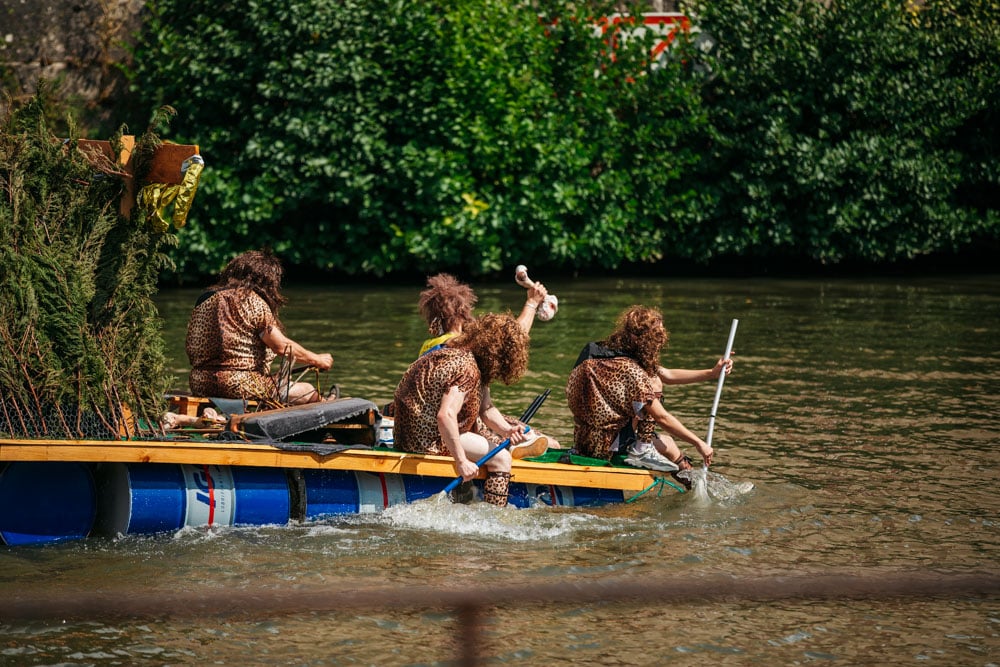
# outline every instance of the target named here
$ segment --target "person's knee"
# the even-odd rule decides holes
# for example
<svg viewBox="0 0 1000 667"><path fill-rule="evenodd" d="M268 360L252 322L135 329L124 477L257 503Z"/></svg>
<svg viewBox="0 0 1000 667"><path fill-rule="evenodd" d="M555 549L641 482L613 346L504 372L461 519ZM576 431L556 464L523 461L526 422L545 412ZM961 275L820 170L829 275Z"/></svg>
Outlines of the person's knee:
<svg viewBox="0 0 1000 667"><path fill-rule="evenodd" d="M304 382L297 382L290 387L288 394L288 403L293 404L305 404L320 401L320 395L312 384Z"/></svg>
<svg viewBox="0 0 1000 667"><path fill-rule="evenodd" d="M462 447L468 455L475 457L477 459L489 450L489 443L485 437L479 434L470 432L460 434L459 441Z"/></svg>
<svg viewBox="0 0 1000 667"><path fill-rule="evenodd" d="M656 440L662 443L663 446L668 447L678 447L675 440L670 435L661 433L656 433Z"/></svg>
<svg viewBox="0 0 1000 667"><path fill-rule="evenodd" d="M512 464L512 455L508 449L503 449L496 454L492 459L485 464L486 470L497 472L509 472Z"/></svg>

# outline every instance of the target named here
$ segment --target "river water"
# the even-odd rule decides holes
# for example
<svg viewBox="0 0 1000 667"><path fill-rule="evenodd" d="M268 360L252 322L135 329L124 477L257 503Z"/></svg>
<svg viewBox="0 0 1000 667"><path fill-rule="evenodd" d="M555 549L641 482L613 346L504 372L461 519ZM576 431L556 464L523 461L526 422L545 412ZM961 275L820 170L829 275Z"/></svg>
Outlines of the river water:
<svg viewBox="0 0 1000 667"><path fill-rule="evenodd" d="M633 503L597 508L507 509L424 502L371 515L280 527L185 530L178 534L89 540L38 548L0 548L0 591L73 606L75 599L94 594L149 604L152 611L136 617L108 612L50 620L0 618L0 665L188 664L453 665L466 646L452 609L413 604L414 590L479 592L498 606L486 610L476 652L484 664L871 665L903 664L1000 665L1000 594L959 590L932 595L866 595L849 599L783 595L782 577L844 573L886 583L913 574L937 579L980 573L995 577L1000 549L1000 427L997 422L999 394L1000 275L958 277L802 280L575 279L546 283L561 298L557 318L534 325L530 372L516 387L494 387L495 402L506 412L518 414L545 388L553 389L534 424L568 444L573 428L564 395L564 381L583 343L607 335L618 312L635 302L660 307L672 336L664 364L679 368L705 368L722 354L733 318L739 319L734 370L725 382L714 433L718 478L699 493L647 494ZM290 335L311 349L334 353L335 368L323 382L336 382L344 393L384 403L426 334L415 307L421 284L290 288L283 317ZM720 578L741 582L765 581L779 588L762 597L666 596L628 601L582 599L587 585L717 585ZM162 292L159 300L178 388L186 386L183 329L196 290ZM715 382L666 388L664 402L689 427L705 436ZM476 284L481 310L520 308L524 292L512 282ZM712 494L726 482L753 482L754 491L730 498ZM504 603L504 596L547 590L547 602ZM316 601L351 594L341 607ZM216 601L192 610L192 599Z"/></svg>

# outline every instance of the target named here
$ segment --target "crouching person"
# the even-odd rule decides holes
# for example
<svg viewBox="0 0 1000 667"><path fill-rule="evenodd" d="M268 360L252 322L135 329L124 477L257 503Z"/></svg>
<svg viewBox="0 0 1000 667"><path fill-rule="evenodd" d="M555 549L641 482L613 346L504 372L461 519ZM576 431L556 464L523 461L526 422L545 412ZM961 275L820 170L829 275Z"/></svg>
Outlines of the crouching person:
<svg viewBox="0 0 1000 667"><path fill-rule="evenodd" d="M732 360L722 359L712 368L704 371L668 370L659 365L660 355L668 340L660 310L634 305L620 315L613 333L606 340L586 345L569 377L566 389L568 403L574 419L574 438L577 451L587 456L609 460L617 450L626 456L625 462L634 466L670 472L691 469L691 464L676 443L675 438L694 445L707 467L713 462L714 450L665 409L661 402L664 379L674 384L714 378L732 368ZM658 425L665 433L656 433Z"/></svg>
<svg viewBox="0 0 1000 667"><path fill-rule="evenodd" d="M395 447L410 452L448 455L454 458L455 473L468 483L480 471L475 462L490 451L491 447L485 436L477 431L477 418L481 418L486 427L517 444L525 440L524 424L508 422L491 400L489 387L494 380L509 385L520 379L527 368L529 338L511 315L486 314L465 326L462 333L445 347L419 357L405 372L394 393L395 415L394 427ZM512 457L508 450L502 450L485 464L487 473L484 488L484 500L501 507L507 505Z"/></svg>

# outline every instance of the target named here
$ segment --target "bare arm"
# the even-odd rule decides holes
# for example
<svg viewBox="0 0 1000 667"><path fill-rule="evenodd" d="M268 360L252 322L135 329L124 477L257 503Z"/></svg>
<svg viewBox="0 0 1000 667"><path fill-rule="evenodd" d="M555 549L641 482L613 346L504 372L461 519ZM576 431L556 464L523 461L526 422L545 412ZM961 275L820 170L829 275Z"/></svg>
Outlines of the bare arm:
<svg viewBox="0 0 1000 667"><path fill-rule="evenodd" d="M675 417L667 411L659 400L654 399L646 404L643 408L654 421L669 434L678 439L694 445L701 455L707 466L711 464L714 452L710 446L686 427Z"/></svg>
<svg viewBox="0 0 1000 667"><path fill-rule="evenodd" d="M468 459L460 441L460 435L458 423L458 416L467 395L456 386L452 386L442 397L437 416L438 429L443 443L455 461L454 465L456 473L466 481L475 477L478 472L478 466Z"/></svg>
<svg viewBox="0 0 1000 667"><path fill-rule="evenodd" d="M315 354L289 338L275 326L271 326L261 337L264 343L278 355L284 355L287 348L291 349L292 358L296 361L305 363L323 370L329 370L333 364L332 354Z"/></svg>
<svg viewBox="0 0 1000 667"><path fill-rule="evenodd" d="M727 359L719 359L713 368L701 370L675 369L668 369L662 366L657 368L657 375L664 384L685 384L709 380L717 378L724 371L727 375L731 372L733 365L733 358Z"/></svg>
<svg viewBox="0 0 1000 667"><path fill-rule="evenodd" d="M501 412L493 404L489 390L489 387L483 387L483 396L480 409L480 416L488 428L505 438L510 438L512 444L516 444L525 440L524 430L523 426L514 425L510 424Z"/></svg>
<svg viewBox="0 0 1000 667"><path fill-rule="evenodd" d="M544 300L548 293L546 288L541 283L535 282L532 287L528 289L528 294L524 305L520 314L517 318L518 323L525 333L529 333L535 318L537 309Z"/></svg>

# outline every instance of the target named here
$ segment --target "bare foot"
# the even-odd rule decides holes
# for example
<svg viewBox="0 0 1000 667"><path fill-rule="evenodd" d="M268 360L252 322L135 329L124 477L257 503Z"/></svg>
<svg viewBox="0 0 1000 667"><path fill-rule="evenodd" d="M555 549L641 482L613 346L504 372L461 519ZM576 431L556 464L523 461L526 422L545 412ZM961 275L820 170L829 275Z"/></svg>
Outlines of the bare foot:
<svg viewBox="0 0 1000 667"><path fill-rule="evenodd" d="M226 416L221 415L213 408L204 408L201 418L201 421L208 425L218 425L225 424L227 420Z"/></svg>

